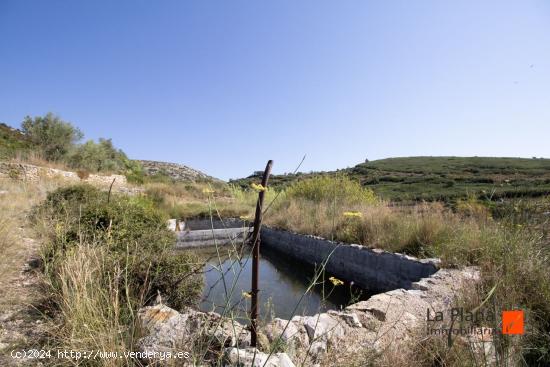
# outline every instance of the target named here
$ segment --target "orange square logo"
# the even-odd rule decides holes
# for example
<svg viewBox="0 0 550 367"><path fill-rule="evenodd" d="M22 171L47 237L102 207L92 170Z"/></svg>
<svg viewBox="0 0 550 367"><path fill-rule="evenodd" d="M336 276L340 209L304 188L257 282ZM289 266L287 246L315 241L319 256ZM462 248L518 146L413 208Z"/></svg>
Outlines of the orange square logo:
<svg viewBox="0 0 550 367"><path fill-rule="evenodd" d="M511 335L524 334L524 312L521 310L516 310L512 311L502 311L502 333Z"/></svg>

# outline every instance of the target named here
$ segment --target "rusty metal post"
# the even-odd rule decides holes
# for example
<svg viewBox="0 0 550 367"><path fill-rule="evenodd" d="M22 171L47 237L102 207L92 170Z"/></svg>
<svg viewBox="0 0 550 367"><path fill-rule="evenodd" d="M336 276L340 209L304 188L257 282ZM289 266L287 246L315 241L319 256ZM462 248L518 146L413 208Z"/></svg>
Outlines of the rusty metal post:
<svg viewBox="0 0 550 367"><path fill-rule="evenodd" d="M263 200L264 202L265 191L263 190L259 192L259 196L257 202L254 223L252 238L252 244L253 248L252 251L253 255L252 270L251 299L251 308L250 312L251 324L251 346L256 348L257 342L257 332L258 304L259 263L260 249L260 231L262 222ZM270 174L273 161L269 160L266 166L261 183L262 187L267 188L268 180Z"/></svg>

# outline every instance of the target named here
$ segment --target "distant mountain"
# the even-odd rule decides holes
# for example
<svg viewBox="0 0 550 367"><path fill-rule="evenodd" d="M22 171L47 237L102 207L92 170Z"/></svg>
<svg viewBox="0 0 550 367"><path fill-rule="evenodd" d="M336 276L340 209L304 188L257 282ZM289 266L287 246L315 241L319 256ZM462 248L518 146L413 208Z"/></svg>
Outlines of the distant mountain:
<svg viewBox="0 0 550 367"><path fill-rule="evenodd" d="M354 167L334 171L275 175L270 178L270 186L282 188L295 181L318 175L329 175L344 174L360 181L362 185L372 188L380 197L396 201L442 200L447 201L472 195L482 198L491 198L550 195L550 159L540 158L454 157L402 157L371 161L359 164ZM259 182L260 176L255 173L249 177L229 181L246 188L252 182Z"/></svg>
<svg viewBox="0 0 550 367"><path fill-rule="evenodd" d="M137 160L142 166L146 174L150 176L158 175L162 176L166 176L176 181L221 181L200 171L181 164L146 160Z"/></svg>

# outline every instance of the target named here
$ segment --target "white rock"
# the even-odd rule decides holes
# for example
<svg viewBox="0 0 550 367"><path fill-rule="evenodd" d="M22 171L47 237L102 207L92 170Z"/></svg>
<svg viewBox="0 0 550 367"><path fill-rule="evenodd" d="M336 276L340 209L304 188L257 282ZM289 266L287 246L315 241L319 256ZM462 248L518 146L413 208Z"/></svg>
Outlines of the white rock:
<svg viewBox="0 0 550 367"><path fill-rule="evenodd" d="M208 337L213 347L220 348L236 346L247 346L250 342L250 333L240 324L234 320L223 318L217 313L206 313L187 308L181 313L161 304L153 306L141 308L138 315L144 330L148 332L148 335L140 339L138 344L143 351L166 351L175 349L179 345L184 345L200 335Z"/></svg>
<svg viewBox="0 0 550 367"><path fill-rule="evenodd" d="M233 348L227 348L225 351L227 362L231 365L237 365L245 367L294 367L295 365L286 353L275 353L271 355L261 352L254 348L247 348L243 349Z"/></svg>
<svg viewBox="0 0 550 367"><path fill-rule="evenodd" d="M167 228L172 231L176 231L177 221L177 219L169 219L167 222Z"/></svg>
<svg viewBox="0 0 550 367"><path fill-rule="evenodd" d="M266 335L270 341L274 342L273 341L280 337L286 344L294 340L297 340L301 342L304 342L303 338L305 333L299 331L296 321L289 320L285 320L278 318L274 318L265 328Z"/></svg>
<svg viewBox="0 0 550 367"><path fill-rule="evenodd" d="M324 340L342 337L344 334L344 328L341 324L340 321L332 317L328 313L324 313L311 316L303 317L303 321L311 343L321 338Z"/></svg>

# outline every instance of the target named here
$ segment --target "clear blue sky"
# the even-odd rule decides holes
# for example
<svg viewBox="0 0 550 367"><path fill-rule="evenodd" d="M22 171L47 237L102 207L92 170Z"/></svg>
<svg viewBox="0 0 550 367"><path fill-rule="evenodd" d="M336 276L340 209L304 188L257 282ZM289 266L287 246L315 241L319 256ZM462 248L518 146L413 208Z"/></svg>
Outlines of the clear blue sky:
<svg viewBox="0 0 550 367"><path fill-rule="evenodd" d="M41 115L51 111L82 128L88 138L109 137L132 158L180 162L224 179L244 176L263 167L267 158L275 159L275 172L292 171L304 154L308 154L302 171L342 168L370 159L409 155L550 156L550 1L438 1L306 1L284 0L256 1L112 1L0 0L0 121L18 126L25 115Z"/></svg>

